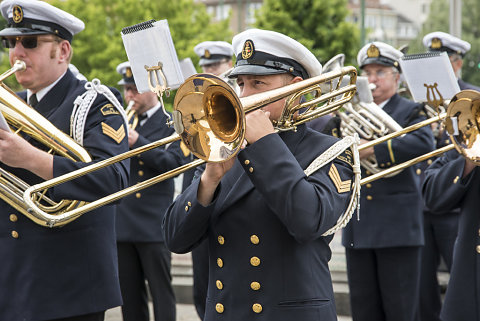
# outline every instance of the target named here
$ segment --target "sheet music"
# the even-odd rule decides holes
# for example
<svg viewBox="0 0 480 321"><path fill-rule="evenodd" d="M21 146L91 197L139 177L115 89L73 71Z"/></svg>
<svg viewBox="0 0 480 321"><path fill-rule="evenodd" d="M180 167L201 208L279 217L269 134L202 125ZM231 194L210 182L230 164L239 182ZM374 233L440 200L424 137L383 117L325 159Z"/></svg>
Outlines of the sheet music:
<svg viewBox="0 0 480 321"><path fill-rule="evenodd" d="M180 65L184 79L186 79L193 75L197 73L197 72L191 59L190 57L180 60Z"/></svg>
<svg viewBox="0 0 480 321"><path fill-rule="evenodd" d="M414 101L419 102L427 102L427 89L426 85L430 86L430 99L439 99L439 92L444 100L449 100L460 91L457 79L455 75L449 59L447 53L443 52L433 52L421 54L407 55L400 58L400 66Z"/></svg>
<svg viewBox="0 0 480 321"><path fill-rule="evenodd" d="M0 112L0 129L5 130L9 132L11 132L11 130L4 116L3 117L3 113Z"/></svg>
<svg viewBox="0 0 480 321"><path fill-rule="evenodd" d="M148 84L148 73L144 66L152 67L157 66L159 62L163 65L162 69L167 81L167 87L176 88L185 81L184 80L173 42L170 32L167 20L161 20L159 21L151 20L129 27L123 28L121 34L128 59L131 65L132 71L138 91L143 92L151 91Z"/></svg>

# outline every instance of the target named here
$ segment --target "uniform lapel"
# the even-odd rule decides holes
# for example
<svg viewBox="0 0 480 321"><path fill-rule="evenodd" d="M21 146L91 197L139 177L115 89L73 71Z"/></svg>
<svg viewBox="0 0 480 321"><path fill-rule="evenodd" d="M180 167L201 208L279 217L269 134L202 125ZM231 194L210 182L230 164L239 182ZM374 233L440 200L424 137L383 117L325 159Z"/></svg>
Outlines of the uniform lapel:
<svg viewBox="0 0 480 321"><path fill-rule="evenodd" d="M222 187L222 194L219 199L224 203L219 204L219 211L216 213L220 213L240 199L247 193L254 188L253 184L245 172L239 161L237 160L232 168L225 176L221 181Z"/></svg>
<svg viewBox="0 0 480 321"><path fill-rule="evenodd" d="M159 108L152 116L147 119L145 123L142 126L138 126L137 129L138 133L145 137L147 137L153 132L158 131L162 131L163 126L161 125L165 123L165 127L167 126L166 123L165 117L162 112L161 113ZM158 126L162 126L159 129Z"/></svg>
<svg viewBox="0 0 480 321"><path fill-rule="evenodd" d="M252 190L254 186L239 161L237 160L232 168L225 176L222 180L222 193L219 198L223 203L219 204L219 209L218 213L220 213L230 206L234 204ZM307 129L305 125L301 125L297 128L297 132L288 131L279 134L284 142L292 153L295 154L295 150L305 133Z"/></svg>

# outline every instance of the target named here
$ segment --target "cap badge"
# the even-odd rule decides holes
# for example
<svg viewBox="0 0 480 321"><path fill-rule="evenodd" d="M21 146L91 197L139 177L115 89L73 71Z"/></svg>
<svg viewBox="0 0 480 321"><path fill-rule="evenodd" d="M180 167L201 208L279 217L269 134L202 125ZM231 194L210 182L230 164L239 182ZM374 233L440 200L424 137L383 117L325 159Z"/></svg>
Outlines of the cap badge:
<svg viewBox="0 0 480 321"><path fill-rule="evenodd" d="M209 59L211 56L211 54L209 50L205 50L204 55L205 58Z"/></svg>
<svg viewBox="0 0 480 321"><path fill-rule="evenodd" d="M18 5L14 5L12 9L12 16L13 20L15 23L19 23L23 20L24 14L22 8Z"/></svg>
<svg viewBox="0 0 480 321"><path fill-rule="evenodd" d="M440 49L442 46L442 42L438 37L437 39L436 37L432 39L431 46L429 46L433 49Z"/></svg>
<svg viewBox="0 0 480 321"><path fill-rule="evenodd" d="M125 77L130 78L133 76L132 71L130 67L127 67L125 73Z"/></svg>
<svg viewBox="0 0 480 321"><path fill-rule="evenodd" d="M380 56L380 51L378 47L373 44L367 49L367 57L370 58L375 58Z"/></svg>
<svg viewBox="0 0 480 321"><path fill-rule="evenodd" d="M242 58L245 59L249 59L254 53L254 45L252 41L250 40L246 40L243 47L242 52Z"/></svg>

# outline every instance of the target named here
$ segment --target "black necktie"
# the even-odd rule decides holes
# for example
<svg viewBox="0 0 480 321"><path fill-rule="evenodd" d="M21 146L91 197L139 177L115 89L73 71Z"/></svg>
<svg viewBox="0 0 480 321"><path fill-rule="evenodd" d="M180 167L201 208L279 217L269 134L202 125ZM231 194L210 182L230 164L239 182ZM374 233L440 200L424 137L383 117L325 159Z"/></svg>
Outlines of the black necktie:
<svg viewBox="0 0 480 321"><path fill-rule="evenodd" d="M143 114L138 115L138 125L141 126L144 124L141 124L142 121L148 118L148 117L147 113L143 113Z"/></svg>
<svg viewBox="0 0 480 321"><path fill-rule="evenodd" d="M29 99L29 103L31 107L35 108L35 107L38 102L36 95L37 94L32 94Z"/></svg>

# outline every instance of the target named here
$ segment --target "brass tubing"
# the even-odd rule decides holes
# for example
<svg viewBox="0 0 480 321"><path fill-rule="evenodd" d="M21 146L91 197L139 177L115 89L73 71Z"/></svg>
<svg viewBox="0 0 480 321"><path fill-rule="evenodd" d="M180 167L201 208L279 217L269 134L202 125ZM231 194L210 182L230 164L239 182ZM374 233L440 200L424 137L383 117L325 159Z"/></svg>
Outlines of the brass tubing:
<svg viewBox="0 0 480 321"><path fill-rule="evenodd" d="M397 171L408 167L421 162L430 158L437 156L455 148L454 144L450 144L448 145L417 157L397 165L381 171L375 174L369 176L365 178L361 179L360 184L363 185L384 177L385 176Z"/></svg>
<svg viewBox="0 0 480 321"><path fill-rule="evenodd" d="M359 151L376 145L405 134L421 128L425 126L439 121L443 121L446 117L446 113L441 113L440 115L433 117L412 125L404 128L402 130L396 131L371 141L365 143L358 146Z"/></svg>

